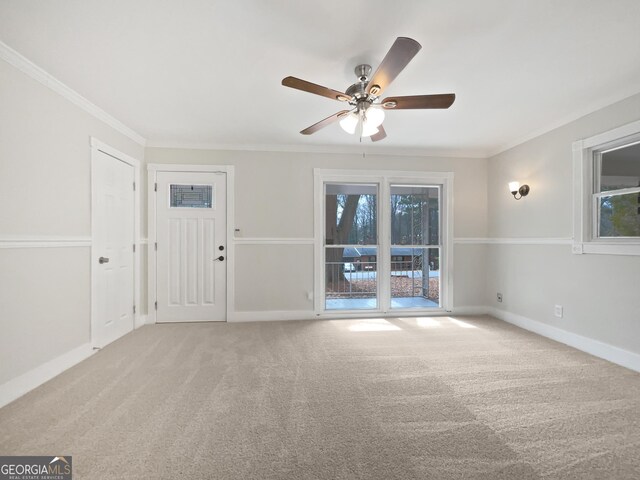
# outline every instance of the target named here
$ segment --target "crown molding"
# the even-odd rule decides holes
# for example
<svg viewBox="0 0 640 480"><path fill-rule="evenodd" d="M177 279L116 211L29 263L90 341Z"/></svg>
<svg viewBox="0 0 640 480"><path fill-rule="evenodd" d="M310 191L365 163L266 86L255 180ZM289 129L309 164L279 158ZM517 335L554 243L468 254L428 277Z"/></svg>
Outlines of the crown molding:
<svg viewBox="0 0 640 480"><path fill-rule="evenodd" d="M235 151L270 152L295 153L346 154L373 156L406 156L432 158L486 159L488 156L486 152L474 150L434 150L418 148L382 148L375 146L350 146L346 145L338 146L306 145L271 144L263 145L245 144L229 144L147 141L147 148L179 149L192 150Z"/></svg>
<svg viewBox="0 0 640 480"><path fill-rule="evenodd" d="M610 96L603 100L592 103L588 106L562 118L550 123L544 127L533 131L525 135L514 141L510 142L504 144L494 151L487 154L488 159L493 157L552 131L576 121L593 113L613 105L624 100L640 94L637 85Z"/></svg>
<svg viewBox="0 0 640 480"><path fill-rule="evenodd" d="M60 95L83 110L132 140L143 147L146 146L146 139L136 132L94 104L35 64L0 40L0 58L42 84Z"/></svg>

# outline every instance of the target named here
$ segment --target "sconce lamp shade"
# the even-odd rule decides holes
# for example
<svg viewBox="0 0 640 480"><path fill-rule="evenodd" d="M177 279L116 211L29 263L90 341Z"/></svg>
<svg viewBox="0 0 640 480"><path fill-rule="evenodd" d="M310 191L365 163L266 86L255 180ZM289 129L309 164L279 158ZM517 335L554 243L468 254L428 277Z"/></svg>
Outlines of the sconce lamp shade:
<svg viewBox="0 0 640 480"><path fill-rule="evenodd" d="M516 200L518 200L525 196L527 196L530 190L529 186L525 184L525 185L520 186L519 182L515 181L511 181L513 182L509 182L509 190Z"/></svg>

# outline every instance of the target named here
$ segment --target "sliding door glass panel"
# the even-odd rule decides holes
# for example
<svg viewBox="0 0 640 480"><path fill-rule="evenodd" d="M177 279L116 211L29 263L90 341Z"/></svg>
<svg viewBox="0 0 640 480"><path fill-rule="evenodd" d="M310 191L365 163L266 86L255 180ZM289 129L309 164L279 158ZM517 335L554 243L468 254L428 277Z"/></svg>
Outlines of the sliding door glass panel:
<svg viewBox="0 0 640 480"><path fill-rule="evenodd" d="M378 253L378 229L377 225L378 213L378 192L377 185L359 184L325 184L325 230L324 234L325 250L325 310L347 310L378 309L377 259Z"/></svg>
<svg viewBox="0 0 640 480"><path fill-rule="evenodd" d="M391 215L390 224L391 234L390 257L390 276L391 308L396 309L417 308L415 309L439 308L441 295L440 268L440 210L441 188L437 186L392 185L390 189Z"/></svg>

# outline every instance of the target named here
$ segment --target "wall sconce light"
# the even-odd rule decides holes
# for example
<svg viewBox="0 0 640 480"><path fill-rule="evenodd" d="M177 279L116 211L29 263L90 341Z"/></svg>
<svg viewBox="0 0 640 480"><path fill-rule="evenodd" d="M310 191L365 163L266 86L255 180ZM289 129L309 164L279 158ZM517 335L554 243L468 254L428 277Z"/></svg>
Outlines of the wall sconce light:
<svg viewBox="0 0 640 480"><path fill-rule="evenodd" d="M529 186L525 184L525 185L520 186L519 182L512 181L514 182L509 182L509 190L516 200L518 200L525 196L527 196L530 190Z"/></svg>

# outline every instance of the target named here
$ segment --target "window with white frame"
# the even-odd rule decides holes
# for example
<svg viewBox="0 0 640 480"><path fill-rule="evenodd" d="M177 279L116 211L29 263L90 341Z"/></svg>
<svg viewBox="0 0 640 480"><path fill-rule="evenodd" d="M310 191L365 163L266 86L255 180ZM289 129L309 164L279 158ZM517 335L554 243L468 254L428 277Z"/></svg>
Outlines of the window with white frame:
<svg viewBox="0 0 640 480"><path fill-rule="evenodd" d="M594 177L594 192L593 196L594 220L593 230L595 238L633 238L640 239L640 140L606 149L593 151Z"/></svg>
<svg viewBox="0 0 640 480"><path fill-rule="evenodd" d="M640 121L574 143L574 253L591 253L640 255Z"/></svg>

